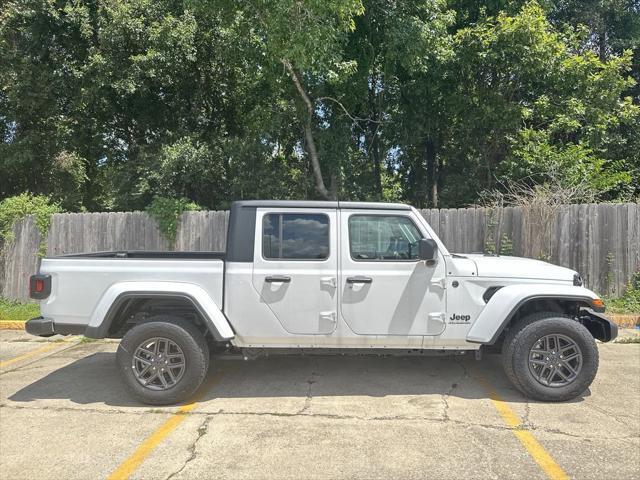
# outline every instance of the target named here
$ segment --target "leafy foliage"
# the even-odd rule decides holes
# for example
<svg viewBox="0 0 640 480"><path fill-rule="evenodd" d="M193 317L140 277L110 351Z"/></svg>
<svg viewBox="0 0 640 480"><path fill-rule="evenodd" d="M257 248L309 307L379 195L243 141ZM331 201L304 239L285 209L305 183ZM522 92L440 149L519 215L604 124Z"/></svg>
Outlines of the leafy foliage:
<svg viewBox="0 0 640 480"><path fill-rule="evenodd" d="M161 233L162 233L172 246L175 241L177 232L182 214L187 211L196 211L201 209L198 205L185 198L177 198L155 197L146 210L149 215L155 220Z"/></svg>
<svg viewBox="0 0 640 480"><path fill-rule="evenodd" d="M50 225L52 215L63 211L59 204L51 201L50 198L42 195L33 195L29 193L25 193L12 197L0 201L0 242L7 244L13 240L13 226L15 222L29 215L33 215L40 235L41 242L38 254L43 256L45 253L47 235Z"/></svg>
<svg viewBox="0 0 640 480"><path fill-rule="evenodd" d="M133 210L145 208L155 197L186 198L210 209L227 208L231 200L253 198L319 198L326 195L343 199L406 201L421 207L453 207L476 203L481 192L499 190L508 183L582 185L596 200L637 201L640 192L640 11L632 0L581 1L467 0L267 0L240 2L225 0L109 0L105 2L25 0L4 3L0 26L0 198L27 191L47 196L69 211Z"/></svg>
<svg viewBox="0 0 640 480"><path fill-rule="evenodd" d="M627 160L609 157L607 143L617 137L619 128L638 116L638 107L623 95L635 82L624 73L630 67L631 59L627 53L603 63L592 51L580 51L581 37L576 31L565 34L555 31L539 5L529 2L516 17L502 14L479 25L461 30L456 37L462 56L461 72L468 79L466 99L459 112L464 133L462 151L481 160L478 174L486 178L485 188L492 187L493 178L502 181L527 179L534 183L543 183L559 173L565 176L566 183L571 184L578 178L597 191L604 198L614 190L612 197L624 197L625 187L632 183L631 166Z"/></svg>
<svg viewBox="0 0 640 480"><path fill-rule="evenodd" d="M640 271L636 271L626 289L624 295L618 298L613 298L607 299L607 310L613 313L632 313L636 314L640 313Z"/></svg>

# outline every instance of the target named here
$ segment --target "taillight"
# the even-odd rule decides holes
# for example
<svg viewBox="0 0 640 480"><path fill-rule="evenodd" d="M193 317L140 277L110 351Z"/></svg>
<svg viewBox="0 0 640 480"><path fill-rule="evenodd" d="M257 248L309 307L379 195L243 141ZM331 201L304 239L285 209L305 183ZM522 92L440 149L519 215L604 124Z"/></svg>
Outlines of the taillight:
<svg viewBox="0 0 640 480"><path fill-rule="evenodd" d="M30 288L29 294L31 298L36 299L45 299L50 295L51 291L51 276L38 274L30 277Z"/></svg>

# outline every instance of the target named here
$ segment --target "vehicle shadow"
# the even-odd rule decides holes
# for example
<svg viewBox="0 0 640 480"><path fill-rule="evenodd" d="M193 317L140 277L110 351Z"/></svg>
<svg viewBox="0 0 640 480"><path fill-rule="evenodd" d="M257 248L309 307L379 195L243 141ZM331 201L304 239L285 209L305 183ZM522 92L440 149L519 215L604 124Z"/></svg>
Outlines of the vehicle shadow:
<svg viewBox="0 0 640 480"><path fill-rule="evenodd" d="M367 396L372 397L445 395L469 399L488 398L495 392L505 401L523 403L529 401L509 383L502 370L499 355L487 355L479 362L469 355L436 357L349 356L312 356L290 355L264 357L248 361L226 357L212 359L212 367L198 395L202 402L215 399L277 397L307 397L311 386L315 397L350 396ZM54 371L23 388L8 398L15 402L30 402L38 400L68 400L77 404L103 403L107 405L121 407L139 407L144 405L129 396L122 384L117 368L114 353L98 352L82 358ZM572 402L580 402L584 397L578 397Z"/></svg>
<svg viewBox="0 0 640 480"><path fill-rule="evenodd" d="M60 399L66 399L79 404L85 404L101 402L114 406L130 407L141 405L136 400L132 399L126 391L120 380L116 365L115 353L105 352L99 352L88 355L52 372L40 379L28 385L9 397L10 400L18 402L28 402L45 399L51 400Z"/></svg>

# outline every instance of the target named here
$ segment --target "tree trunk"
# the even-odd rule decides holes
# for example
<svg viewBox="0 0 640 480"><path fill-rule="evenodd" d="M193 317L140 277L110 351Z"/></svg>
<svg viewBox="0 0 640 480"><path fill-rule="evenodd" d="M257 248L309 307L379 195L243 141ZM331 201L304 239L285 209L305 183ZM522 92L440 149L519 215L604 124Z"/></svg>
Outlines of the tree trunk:
<svg viewBox="0 0 640 480"><path fill-rule="evenodd" d="M373 121L368 122L367 130L369 138L369 155L373 165L374 185L374 191L375 199L379 201L382 200L381 169L381 163L380 146L378 136L378 111L376 103L376 95L375 90L378 80L374 77L369 83L368 92L369 116Z"/></svg>
<svg viewBox="0 0 640 480"><path fill-rule="evenodd" d="M500 139L504 137L502 132L494 132L491 137L487 146L486 153L486 182L485 189L491 189L495 184L494 172L496 171L503 160L505 156L505 146Z"/></svg>
<svg viewBox="0 0 640 480"><path fill-rule="evenodd" d="M411 173L413 187L413 203L416 208L426 208L428 202L429 192L427 181L427 175L425 159L426 144L422 145L423 155L416 155Z"/></svg>
<svg viewBox="0 0 640 480"><path fill-rule="evenodd" d="M375 197L378 201L382 200L381 170L380 149L377 132L377 127L372 127L371 130L373 130L372 135L371 151L371 155L373 163L374 185L374 191Z"/></svg>
<svg viewBox="0 0 640 480"><path fill-rule="evenodd" d="M606 62L606 56L607 58L606 49L606 29L603 27L601 31L598 36L598 41L599 57L600 61L605 62Z"/></svg>
<svg viewBox="0 0 640 480"><path fill-rule="evenodd" d="M281 61L287 70L300 96L304 103L307 110L307 114L303 124L304 134L307 148L310 158L317 192L324 198L328 200L335 200L336 196L329 191L326 187L322 176L318 153L313 136L312 123L314 109L313 104L303 87L298 76L289 61L282 59Z"/></svg>
<svg viewBox="0 0 640 480"><path fill-rule="evenodd" d="M437 157L436 153L437 151L435 142L429 138L425 144L425 150L424 148L426 162L427 180L426 178L427 186L427 191L430 195L431 208L438 208L438 170Z"/></svg>

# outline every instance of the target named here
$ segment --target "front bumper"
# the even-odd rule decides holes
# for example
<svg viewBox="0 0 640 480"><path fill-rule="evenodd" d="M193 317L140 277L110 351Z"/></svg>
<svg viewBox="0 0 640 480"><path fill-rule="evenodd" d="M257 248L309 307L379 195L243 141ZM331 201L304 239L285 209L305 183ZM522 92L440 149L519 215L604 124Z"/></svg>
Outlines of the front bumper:
<svg viewBox="0 0 640 480"><path fill-rule="evenodd" d="M37 317L27 321L25 324L25 331L32 335L43 337L49 337L57 334L62 335L80 335L84 334L86 327L83 325L65 324L55 323L52 319L43 317Z"/></svg>
<svg viewBox="0 0 640 480"><path fill-rule="evenodd" d="M583 307L580 310L578 319L582 325L586 327L593 336L595 338L603 342L608 342L614 340L618 335L618 325L612 321L600 312L597 311L592 308Z"/></svg>

